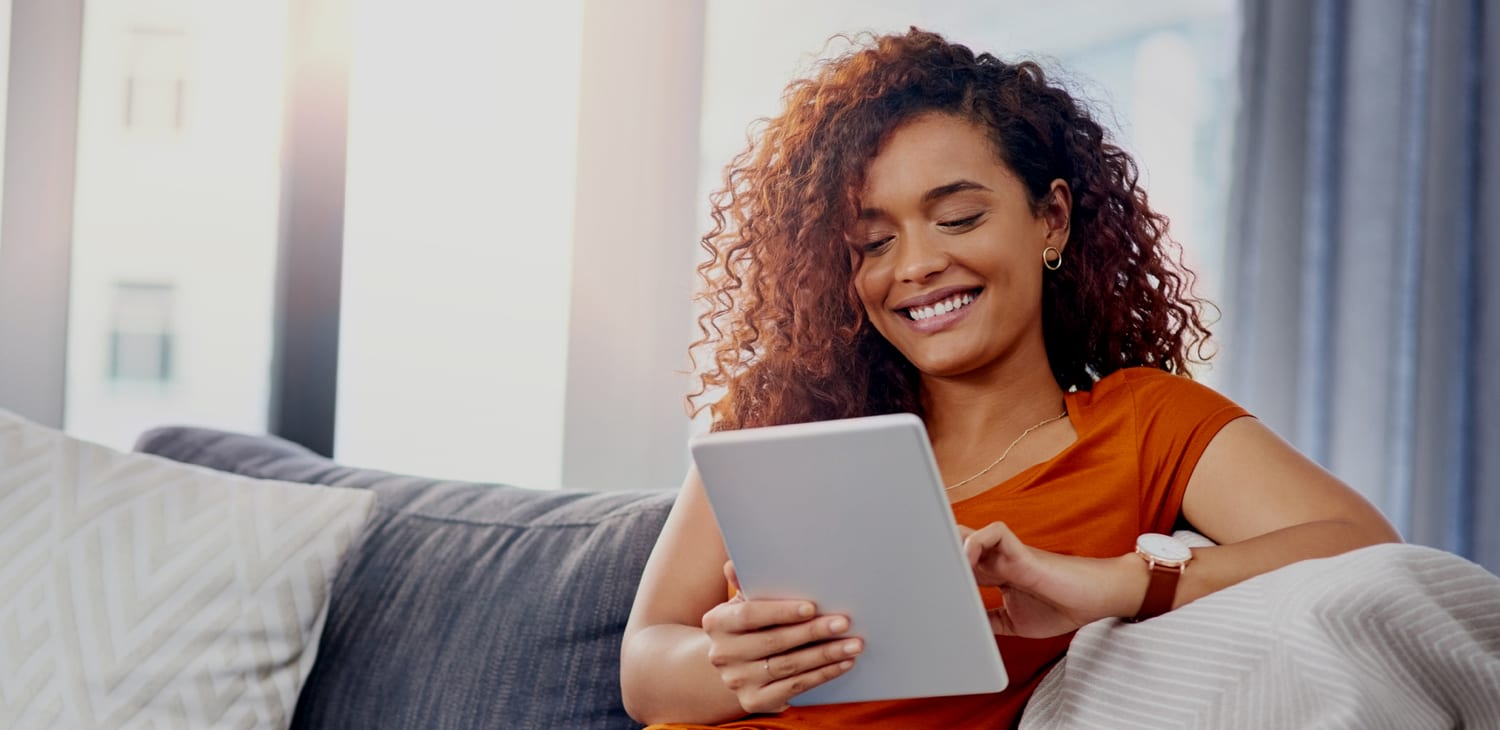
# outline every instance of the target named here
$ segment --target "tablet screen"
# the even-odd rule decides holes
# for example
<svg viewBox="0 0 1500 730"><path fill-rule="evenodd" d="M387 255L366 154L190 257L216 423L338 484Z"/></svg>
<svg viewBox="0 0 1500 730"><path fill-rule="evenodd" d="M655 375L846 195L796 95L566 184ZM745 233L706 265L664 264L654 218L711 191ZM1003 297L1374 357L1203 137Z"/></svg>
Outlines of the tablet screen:
<svg viewBox="0 0 1500 730"><path fill-rule="evenodd" d="M921 421L911 413L712 433L695 438L690 447L746 597L761 599L807 599L816 603L820 613L844 613L851 618L850 634L864 638L866 647L849 672L791 700L800 705L996 692L1005 688L1007 678Z"/></svg>

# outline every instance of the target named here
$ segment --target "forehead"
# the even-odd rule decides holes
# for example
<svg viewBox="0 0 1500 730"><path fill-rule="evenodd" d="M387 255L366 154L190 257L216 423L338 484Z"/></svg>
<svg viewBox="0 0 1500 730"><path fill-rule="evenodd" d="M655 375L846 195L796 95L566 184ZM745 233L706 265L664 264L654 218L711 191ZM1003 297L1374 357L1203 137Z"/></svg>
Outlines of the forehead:
<svg viewBox="0 0 1500 730"><path fill-rule="evenodd" d="M1013 176L1000 160L984 129L969 121L947 114L931 113L916 117L900 125L888 135L867 167L861 198L862 204L881 206L902 198L921 195L931 189L952 183L956 179L974 180L998 191L994 184Z"/></svg>

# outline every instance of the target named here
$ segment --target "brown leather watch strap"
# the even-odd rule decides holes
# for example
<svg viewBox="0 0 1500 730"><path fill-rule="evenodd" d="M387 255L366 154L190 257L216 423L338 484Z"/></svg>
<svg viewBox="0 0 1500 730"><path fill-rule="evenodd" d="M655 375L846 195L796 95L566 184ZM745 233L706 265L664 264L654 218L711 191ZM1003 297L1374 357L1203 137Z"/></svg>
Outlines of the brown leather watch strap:
<svg viewBox="0 0 1500 730"><path fill-rule="evenodd" d="M1137 622L1156 617L1170 610L1175 596L1177 586L1184 566L1180 565L1170 566L1150 561L1150 575L1147 590L1139 610L1130 621Z"/></svg>

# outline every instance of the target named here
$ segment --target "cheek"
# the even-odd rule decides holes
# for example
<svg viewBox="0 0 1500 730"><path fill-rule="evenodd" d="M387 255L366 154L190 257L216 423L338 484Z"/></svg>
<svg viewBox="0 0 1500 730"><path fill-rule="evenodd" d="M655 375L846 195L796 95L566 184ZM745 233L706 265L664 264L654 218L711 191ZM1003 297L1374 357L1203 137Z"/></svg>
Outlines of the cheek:
<svg viewBox="0 0 1500 730"><path fill-rule="evenodd" d="M886 323L882 314L886 313L884 305L886 291L880 284L880 278L867 266L856 272L853 280L855 291L864 309L865 318L876 330L889 339L889 335L886 331Z"/></svg>
<svg viewBox="0 0 1500 730"><path fill-rule="evenodd" d="M869 266L861 266L855 271L853 282L856 294L867 310L867 314L873 314L874 310L878 308L881 297L881 293L877 291L873 281L872 273Z"/></svg>
<svg viewBox="0 0 1500 730"><path fill-rule="evenodd" d="M885 326L880 319L880 313L886 307L882 304L885 299L885 295L876 284L876 277L871 276L870 267L861 267L853 276L853 291L859 298L859 303L864 309L864 319L872 325L881 334L885 334Z"/></svg>

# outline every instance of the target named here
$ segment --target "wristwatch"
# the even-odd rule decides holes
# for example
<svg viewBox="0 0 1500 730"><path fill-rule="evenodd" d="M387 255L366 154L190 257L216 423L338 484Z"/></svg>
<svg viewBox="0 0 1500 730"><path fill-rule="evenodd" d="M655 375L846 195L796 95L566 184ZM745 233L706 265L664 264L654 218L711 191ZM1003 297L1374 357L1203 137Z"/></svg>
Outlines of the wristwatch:
<svg viewBox="0 0 1500 730"><path fill-rule="evenodd" d="M1169 610L1173 602L1179 580L1187 564L1193 557L1191 550L1186 543L1171 536L1157 533L1146 533L1137 537L1135 553L1147 561L1150 571L1148 587L1141 605L1135 616L1126 620L1133 623L1153 618Z"/></svg>

